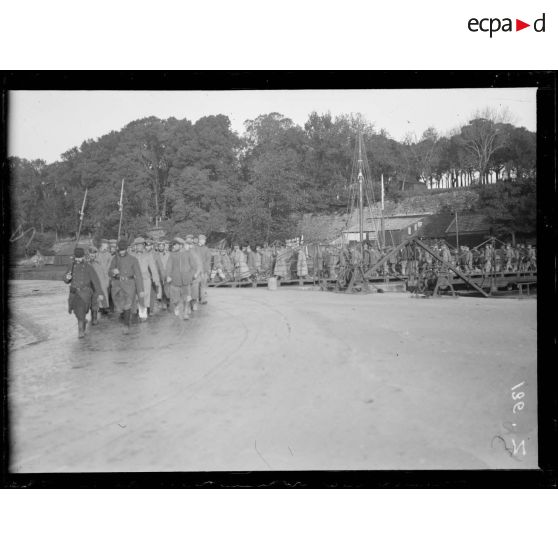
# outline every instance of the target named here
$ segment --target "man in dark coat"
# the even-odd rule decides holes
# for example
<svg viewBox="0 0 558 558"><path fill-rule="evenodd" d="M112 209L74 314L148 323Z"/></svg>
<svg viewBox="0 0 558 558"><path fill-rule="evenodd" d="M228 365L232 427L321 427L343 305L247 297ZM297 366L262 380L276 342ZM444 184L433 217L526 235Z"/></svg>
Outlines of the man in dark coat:
<svg viewBox="0 0 558 558"><path fill-rule="evenodd" d="M143 305L144 291L144 287L142 273L137 259L133 256L127 253L128 243L123 239L118 241L118 251L112 260L109 269L109 276L111 279L111 290L116 312L121 312L125 326L129 327L131 320L131 307L136 304L136 295Z"/></svg>
<svg viewBox="0 0 558 558"><path fill-rule="evenodd" d="M70 285L70 291L68 303L68 310L70 314L74 312L78 322L78 337L82 339L85 335L86 316L95 300L103 297L101 287L96 273L90 264L85 261L85 254L84 249L80 247L76 247L74 251L74 261L72 266L67 272L64 277L64 282Z"/></svg>

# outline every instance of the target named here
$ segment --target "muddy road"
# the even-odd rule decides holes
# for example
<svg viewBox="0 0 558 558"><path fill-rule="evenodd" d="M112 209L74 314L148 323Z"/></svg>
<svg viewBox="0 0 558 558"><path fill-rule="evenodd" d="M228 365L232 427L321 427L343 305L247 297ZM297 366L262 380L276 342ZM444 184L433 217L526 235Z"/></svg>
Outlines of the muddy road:
<svg viewBox="0 0 558 558"><path fill-rule="evenodd" d="M407 293L347 295L295 289L211 289L208 303L187 323L163 312L132 328L125 336L116 317L102 317L97 327L88 326L86 339L77 339L76 319L66 312L67 286L53 281L14 281L10 283L10 328L9 393L12 472L175 471L354 469L440 469L531 468L537 467L536 386L536 301L468 298L414 299ZM524 406L514 414L512 394L523 393Z"/></svg>

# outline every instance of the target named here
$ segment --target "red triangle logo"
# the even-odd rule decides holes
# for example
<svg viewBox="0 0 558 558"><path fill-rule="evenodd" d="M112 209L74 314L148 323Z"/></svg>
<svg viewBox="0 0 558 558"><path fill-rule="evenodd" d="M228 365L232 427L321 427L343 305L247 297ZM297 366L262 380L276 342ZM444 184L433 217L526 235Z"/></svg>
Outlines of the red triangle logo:
<svg viewBox="0 0 558 558"><path fill-rule="evenodd" d="M519 31L526 28L530 26L530 24L524 22L518 19L516 19L516 31Z"/></svg>

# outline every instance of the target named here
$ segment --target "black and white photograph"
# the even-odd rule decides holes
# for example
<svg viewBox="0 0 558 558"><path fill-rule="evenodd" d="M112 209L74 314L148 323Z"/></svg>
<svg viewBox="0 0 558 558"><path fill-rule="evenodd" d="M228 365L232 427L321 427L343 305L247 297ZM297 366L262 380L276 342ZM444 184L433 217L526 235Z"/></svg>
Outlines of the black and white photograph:
<svg viewBox="0 0 558 558"><path fill-rule="evenodd" d="M8 148L10 209L8 349L9 473L132 473L143 472L525 470L538 468L537 330L537 87L463 87L379 89L107 90L20 89L9 91Z"/></svg>

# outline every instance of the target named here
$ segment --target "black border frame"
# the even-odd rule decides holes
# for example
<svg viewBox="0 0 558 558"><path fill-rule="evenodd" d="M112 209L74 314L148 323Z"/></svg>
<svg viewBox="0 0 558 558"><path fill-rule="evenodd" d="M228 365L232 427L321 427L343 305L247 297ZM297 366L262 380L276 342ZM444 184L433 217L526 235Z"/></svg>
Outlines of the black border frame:
<svg viewBox="0 0 558 558"><path fill-rule="evenodd" d="M145 71L13 71L0 73L0 159L2 207L2 244L7 248L10 222L7 156L9 102L8 91L22 89L37 90L44 89L79 90L85 89L126 90L175 90L314 89L408 89L537 87L537 199L539 274L537 309L538 347L538 424L539 470L435 470L295 471L148 473L66 473L16 474L8 472L9 448L7 314L8 271L6 250L2 251L2 373L2 486L9 488L294 488L467 488L485 487L498 488L523 487L557 488L558 484L558 384L555 371L557 362L556 327L553 311L557 306L556 267L558 232L556 225L557 190L556 185L556 71L493 71Z"/></svg>

